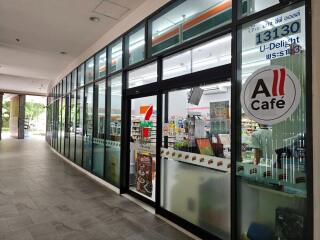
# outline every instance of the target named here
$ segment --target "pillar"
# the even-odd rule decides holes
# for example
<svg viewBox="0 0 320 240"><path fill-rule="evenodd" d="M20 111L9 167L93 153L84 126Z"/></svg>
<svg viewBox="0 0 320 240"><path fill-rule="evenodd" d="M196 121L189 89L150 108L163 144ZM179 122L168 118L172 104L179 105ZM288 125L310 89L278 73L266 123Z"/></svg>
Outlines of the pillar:
<svg viewBox="0 0 320 240"><path fill-rule="evenodd" d="M314 199L314 240L320 240L320 228L318 227L320 223L320 160L320 126L319 122L320 116L320 70L319 66L320 62L320 44L319 40L320 36L319 28L320 24L320 16L318 13L320 10L320 1L316 0L311 0L312 6L312 87L313 95L312 99L313 111L313 167L313 177Z"/></svg>

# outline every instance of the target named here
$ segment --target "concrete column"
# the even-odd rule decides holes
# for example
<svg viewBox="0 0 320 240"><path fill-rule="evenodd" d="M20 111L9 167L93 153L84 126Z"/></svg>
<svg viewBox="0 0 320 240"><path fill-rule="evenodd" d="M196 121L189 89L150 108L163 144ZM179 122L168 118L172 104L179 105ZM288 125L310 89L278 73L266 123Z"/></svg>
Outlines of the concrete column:
<svg viewBox="0 0 320 240"><path fill-rule="evenodd" d="M312 0L312 73L313 107L313 165L314 171L313 170L314 203L314 240L320 240L320 230L319 226L320 222L320 161L320 126L319 122L320 116L320 68L320 41L319 43L320 35L319 27L320 25L320 17L319 13L320 9L320 0Z"/></svg>
<svg viewBox="0 0 320 240"><path fill-rule="evenodd" d="M10 120L9 125L10 129L10 133L12 137L20 139L24 139L25 111L25 95L18 95L16 96L11 98L10 103Z"/></svg>
<svg viewBox="0 0 320 240"><path fill-rule="evenodd" d="M24 139L25 129L25 104L26 96L24 95L19 95L19 109L18 126L18 139Z"/></svg>

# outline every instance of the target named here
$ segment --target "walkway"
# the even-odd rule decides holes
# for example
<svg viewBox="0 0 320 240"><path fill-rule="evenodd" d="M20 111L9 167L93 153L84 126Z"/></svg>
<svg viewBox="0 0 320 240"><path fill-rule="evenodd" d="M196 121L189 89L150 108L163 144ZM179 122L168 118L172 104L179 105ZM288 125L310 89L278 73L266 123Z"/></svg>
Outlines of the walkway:
<svg viewBox="0 0 320 240"><path fill-rule="evenodd" d="M73 240L122 240L126 239L139 240L147 239L151 240L165 239L184 240L189 238L166 223L125 198L97 184L73 168L52 152L44 140L40 139L17 140L13 139L7 139L0 142L0 239L23 240L54 240L58 239Z"/></svg>

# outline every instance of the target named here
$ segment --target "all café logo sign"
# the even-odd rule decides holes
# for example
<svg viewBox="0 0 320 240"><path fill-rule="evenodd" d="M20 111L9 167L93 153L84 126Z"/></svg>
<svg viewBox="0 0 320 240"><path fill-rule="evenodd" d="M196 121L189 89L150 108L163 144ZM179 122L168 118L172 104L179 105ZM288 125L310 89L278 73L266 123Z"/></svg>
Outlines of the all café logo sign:
<svg viewBox="0 0 320 240"><path fill-rule="evenodd" d="M299 79L289 70L282 66L268 66L259 69L252 74L247 80L243 86L241 94L241 102L244 112L252 119L261 124L274 124L286 120L296 109L299 104L301 95L301 88Z"/></svg>

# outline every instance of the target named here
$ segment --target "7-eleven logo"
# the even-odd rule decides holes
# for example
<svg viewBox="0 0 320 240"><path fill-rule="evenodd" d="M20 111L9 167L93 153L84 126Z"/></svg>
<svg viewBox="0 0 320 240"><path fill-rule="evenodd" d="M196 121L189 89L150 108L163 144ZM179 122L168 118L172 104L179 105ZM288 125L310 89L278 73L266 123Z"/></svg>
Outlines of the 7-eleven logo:
<svg viewBox="0 0 320 240"><path fill-rule="evenodd" d="M153 113L153 105L148 105L150 106L141 106L140 109L140 114L145 114L144 120L145 121L141 122L141 125L143 133L143 137L149 137L149 128L152 127L152 121L151 123L150 119Z"/></svg>

